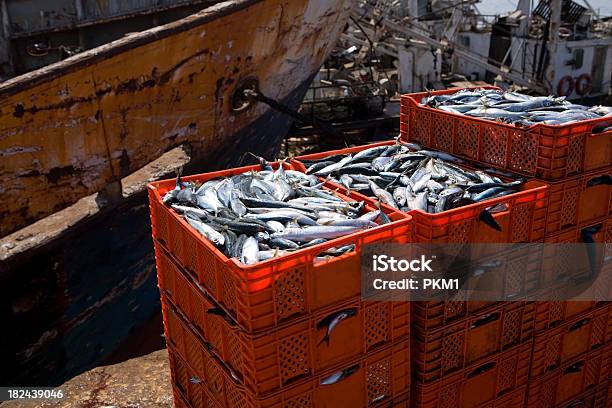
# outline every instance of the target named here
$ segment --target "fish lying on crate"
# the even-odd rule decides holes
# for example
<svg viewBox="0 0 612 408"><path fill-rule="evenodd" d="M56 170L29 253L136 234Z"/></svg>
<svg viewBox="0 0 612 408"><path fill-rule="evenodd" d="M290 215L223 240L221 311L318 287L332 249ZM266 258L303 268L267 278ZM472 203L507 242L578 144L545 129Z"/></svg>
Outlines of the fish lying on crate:
<svg viewBox="0 0 612 408"><path fill-rule="evenodd" d="M179 175L174 189L165 194L162 201L182 215L191 226L224 252L229 258L236 258L246 265L284 255L290 251L315 245L368 228L378 226L377 221L385 223L390 221L382 211L377 210L361 214L364 210L364 202L346 201L335 195L333 191L323 189L323 183L316 177L292 170L284 170L282 164L276 171L263 162L263 170L256 172L252 171L226 178L211 180L201 184L182 182ZM319 256L338 256L353 250L355 246L351 244L336 248L329 248Z"/></svg>
<svg viewBox="0 0 612 408"><path fill-rule="evenodd" d="M421 104L452 113L515 124L519 126L529 126L539 123L550 125L559 125L586 120L595 119L612 115L612 108L604 106L589 107L568 102L564 97L542 96L529 96L514 92L505 92L489 89L463 89L453 94L437 95L432 95L422 98ZM612 126L608 126L605 131L612 129Z"/></svg>
<svg viewBox="0 0 612 408"><path fill-rule="evenodd" d="M519 189L524 180L520 178L507 183L480 170L475 171L456 165L462 160L441 152L420 149L417 144L397 144L378 146L363 150L353 155L349 154L329 156L315 161L301 161L307 166L306 174L329 178L333 181L342 185L348 190L356 191L369 196L374 196L389 206L402 211L420 210L432 213L436 213L513 193ZM494 228L498 228L490 214L503 208L492 207L480 216Z"/></svg>

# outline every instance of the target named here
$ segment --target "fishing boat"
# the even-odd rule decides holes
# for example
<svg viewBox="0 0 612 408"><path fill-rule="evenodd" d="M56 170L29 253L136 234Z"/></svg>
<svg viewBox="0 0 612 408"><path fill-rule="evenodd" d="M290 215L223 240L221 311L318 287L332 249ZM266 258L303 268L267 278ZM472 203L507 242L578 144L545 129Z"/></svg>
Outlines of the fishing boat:
<svg viewBox="0 0 612 408"><path fill-rule="evenodd" d="M128 2L104 2L124 8L101 11L87 1L48 3L39 7L38 2L2 2L3 38L13 52L0 58L5 81L0 84L0 185L0 294L8 306L0 311L2 322L10 322L12 334L0 340L1 376L2 383L56 383L103 360L141 323L158 309L152 248L144 187L147 181L169 174L171 166L157 163L164 155L182 149L178 157L199 171L240 164L249 152L272 159L278 150L281 138L291 124L291 117L244 95L247 89L290 109L296 109L312 80L340 35L350 12L350 3L327 0L235 0L223 2L140 1ZM88 34L102 32L127 18L151 21L133 27L174 20L142 31L125 33L115 40L89 49ZM71 56L52 63L52 58L64 31L82 37L80 49L69 48ZM45 7L56 16L43 24L30 15ZM19 44L24 45L28 57L19 58ZM145 3L163 6L149 11ZM196 6L202 10L183 17ZM36 62L36 53L48 57Z"/></svg>

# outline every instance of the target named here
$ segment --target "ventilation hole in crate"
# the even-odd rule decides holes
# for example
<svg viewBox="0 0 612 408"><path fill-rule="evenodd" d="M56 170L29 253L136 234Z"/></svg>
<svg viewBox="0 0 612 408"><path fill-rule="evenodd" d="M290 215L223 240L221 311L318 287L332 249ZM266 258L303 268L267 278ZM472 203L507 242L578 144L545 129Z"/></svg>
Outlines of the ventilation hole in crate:
<svg viewBox="0 0 612 408"><path fill-rule="evenodd" d="M450 384L443 387L440 393L440 398L438 408L459 408L461 391L460 382L455 382Z"/></svg>
<svg viewBox="0 0 612 408"><path fill-rule="evenodd" d="M545 408L546 407L551 407L555 406L556 394L557 383L558 379L553 379L543 384L540 393L541 397L539 403L540 401L539 407Z"/></svg>
<svg viewBox="0 0 612 408"><path fill-rule="evenodd" d="M220 368L216 365L212 358L208 358L205 360L206 376L206 385L213 395L217 400L222 400L223 396L223 386L224 382L223 379L223 375Z"/></svg>
<svg viewBox="0 0 612 408"><path fill-rule="evenodd" d="M559 301L548 301L549 307L547 327L563 319L564 317L564 306L563 302Z"/></svg>
<svg viewBox="0 0 612 408"><path fill-rule="evenodd" d="M188 316L192 316L194 325L199 333L203 337L208 341L208 334L206 326L206 319L204 315L206 310L202 307L197 299L195 294L192 294L189 304L192 305L191 309L192 309Z"/></svg>
<svg viewBox="0 0 612 408"><path fill-rule="evenodd" d="M441 363L442 367L442 372L445 373L462 366L463 362L464 336L462 331L447 335L443 338Z"/></svg>
<svg viewBox="0 0 612 408"><path fill-rule="evenodd" d="M466 122L462 120L456 120L457 128L457 153L473 159L477 159L478 151L478 143L479 125Z"/></svg>
<svg viewBox="0 0 612 408"><path fill-rule="evenodd" d="M184 262L185 256L185 249L183 245L183 234L188 235L182 231L183 227L176 222L177 221L171 220L169 227L168 248L170 249L170 253L182 262Z"/></svg>
<svg viewBox="0 0 612 408"><path fill-rule="evenodd" d="M604 257L606 262L612 262L612 223L608 222L606 228L604 238L604 244L605 242L604 251ZM610 204L612 209L612 202L610 203Z"/></svg>
<svg viewBox="0 0 612 408"><path fill-rule="evenodd" d="M226 349L227 357L228 363L234 370L240 374L244 374L243 365L242 355L242 350L240 341L236 332L228 328L227 327L225 336L226 342Z"/></svg>
<svg viewBox="0 0 612 408"><path fill-rule="evenodd" d="M368 405L369 405L379 400L384 396L391 396L391 364L389 360L384 360L368 365L367 370L367 389Z"/></svg>
<svg viewBox="0 0 612 408"><path fill-rule="evenodd" d="M203 390L201 384L194 384L190 382L188 385L188 393L187 391L188 400L193 407L200 407L204 406L203 403Z"/></svg>
<svg viewBox="0 0 612 408"><path fill-rule="evenodd" d="M584 381L585 387L595 384L599 384L600 380L599 375L601 363L601 355L598 355L587 358L585 370L585 374Z"/></svg>
<svg viewBox="0 0 612 408"><path fill-rule="evenodd" d="M444 151L452 152L452 128L453 122L449 120L445 117L441 115L434 115L433 125L434 125L432 136L433 140L432 144L434 148Z"/></svg>
<svg viewBox="0 0 612 408"><path fill-rule="evenodd" d="M207 339L208 341L214 349L219 350L221 349L222 339L222 331L225 326L222 321L222 317L211 314L209 314L207 320L207 332L208 336Z"/></svg>
<svg viewBox="0 0 612 408"><path fill-rule="evenodd" d="M169 238L168 225L168 216L166 212L168 210L164 208L160 208L159 205L156 209L155 214L156 218L157 218L155 222L156 238L167 244L168 236Z"/></svg>
<svg viewBox="0 0 612 408"><path fill-rule="evenodd" d="M298 335L292 336L281 340L279 348L279 358L281 365L281 381L285 383L292 379L308 374L310 370L309 366L308 351L308 343L307 334L303 333Z"/></svg>
<svg viewBox="0 0 612 408"><path fill-rule="evenodd" d="M301 395L288 401L284 404L284 408L311 408L313 404L312 403L312 398L310 393L303 395Z"/></svg>
<svg viewBox="0 0 612 408"><path fill-rule="evenodd" d="M579 197L578 188L572 188L564 191L560 219L561 227L571 226L576 224L577 210L577 205Z"/></svg>
<svg viewBox="0 0 612 408"><path fill-rule="evenodd" d="M174 347L179 348L181 343L179 343L183 338L182 328L174 314L174 313L170 312L166 312L165 316L167 325L166 329L168 335L166 340L170 342Z"/></svg>
<svg viewBox="0 0 612 408"><path fill-rule="evenodd" d="M517 257L519 254L514 253L510 255L510 259L507 265L505 284L505 295L508 296L517 295L521 293L523 289L523 279L528 271L528 260L526 256Z"/></svg>
<svg viewBox="0 0 612 408"><path fill-rule="evenodd" d="M444 322L446 323L452 320L465 315L467 311L467 306L466 302L462 301L444 301Z"/></svg>
<svg viewBox="0 0 612 408"><path fill-rule="evenodd" d="M607 327L607 321L608 319L606 314L602 316L598 316L593 319L591 331L591 342L590 347L597 345L603 344L605 341L605 334Z"/></svg>
<svg viewBox="0 0 612 408"><path fill-rule="evenodd" d="M510 167L512 170L524 172L532 174L536 171L538 151L538 135L524 132L512 131L511 134L511 148Z"/></svg>
<svg viewBox="0 0 612 408"><path fill-rule="evenodd" d="M522 314L522 308L508 312L504 315L502 337L502 348L506 348L509 346L520 342L521 336Z"/></svg>
<svg viewBox="0 0 612 408"><path fill-rule="evenodd" d="M206 405L203 406L206 408L222 408L222 405L207 393L204 393L203 397L205 402L206 402Z"/></svg>
<svg viewBox="0 0 612 408"><path fill-rule="evenodd" d="M500 126L484 126L482 160L488 163L500 166L505 166L507 142L507 133L505 129Z"/></svg>
<svg viewBox="0 0 612 408"><path fill-rule="evenodd" d="M222 293L221 300L224 305L231 311L235 313L236 311L236 292L237 284L234 277L231 273L224 269L221 274Z"/></svg>
<svg viewBox="0 0 612 408"><path fill-rule="evenodd" d="M171 355L171 360L173 363L173 371L175 384L178 386L183 394L186 393L188 380L187 368L181 359L176 357L173 352Z"/></svg>
<svg viewBox="0 0 612 408"><path fill-rule="evenodd" d="M454 222L448 226L448 242L461 244L462 243L468 243L470 238L471 226L472 223L469 219L464 221ZM461 246L455 246L459 249Z"/></svg>
<svg viewBox="0 0 612 408"><path fill-rule="evenodd" d="M502 360L499 364L499 368L497 380L497 390L498 394L503 392L514 387L514 383L516 375L517 361L518 357L515 357Z"/></svg>
<svg viewBox="0 0 612 408"><path fill-rule="evenodd" d="M531 225L532 227L531 216L533 207L531 203L528 203L520 205L515 205L512 218L512 233L511 242L515 243L528 242L530 241Z"/></svg>
<svg viewBox="0 0 612 408"><path fill-rule="evenodd" d="M560 362L559 360L561 348L561 335L557 335L553 337L546 340L545 359L544 372L548 371L548 370L557 366Z"/></svg>
<svg viewBox="0 0 612 408"><path fill-rule="evenodd" d="M431 118L430 112L426 112L416 109L411 110L410 129L410 138L418 143L426 146L429 145L429 136L430 130L429 130Z"/></svg>
<svg viewBox="0 0 612 408"><path fill-rule="evenodd" d="M186 251L185 259L185 263L186 263L185 267L190 271L197 271L198 263L197 255L198 253L197 247L195 239L187 238L184 243L185 253Z"/></svg>
<svg viewBox="0 0 612 408"><path fill-rule="evenodd" d="M228 406L234 408L241 408L249 406L244 399L243 395L237 387L228 387L226 391L226 397Z"/></svg>
<svg viewBox="0 0 612 408"><path fill-rule="evenodd" d="M198 279L201 284L211 293L216 294L216 278L215 271L217 271L217 262L212 254L209 253L202 250L196 250L197 256L197 269L195 270L198 274ZM223 273L226 275L228 273Z"/></svg>
<svg viewBox="0 0 612 408"><path fill-rule="evenodd" d="M286 318L305 312L305 286L304 282L303 269L297 268L279 275L274 284L274 294L276 310L280 320Z"/></svg>
<svg viewBox="0 0 612 408"><path fill-rule="evenodd" d="M187 360L191 367L193 367L200 376L204 377L204 361L203 359L207 352L204 348L203 344L189 333L189 337L185 339L186 347Z"/></svg>
<svg viewBox="0 0 612 408"><path fill-rule="evenodd" d="M171 271L168 258L160 251L156 251L157 265L157 270L158 286L162 289L169 291L169 295L172 297L174 292L174 288L172 284L172 280Z"/></svg>
<svg viewBox="0 0 612 408"><path fill-rule="evenodd" d="M583 142L585 139L584 135L575 135L570 138L570 143L568 148L567 167L567 175L579 172L581 170L583 157Z"/></svg>
<svg viewBox="0 0 612 408"><path fill-rule="evenodd" d="M174 299L180 307L181 311L188 312L188 308L186 306L188 302L190 290L184 276L182 274L176 267L173 272L175 279L175 294Z"/></svg>
<svg viewBox="0 0 612 408"><path fill-rule="evenodd" d="M380 303L366 309L365 315L366 321L366 350L369 351L371 347L379 344L389 342L389 312L388 308L393 306L391 303Z"/></svg>

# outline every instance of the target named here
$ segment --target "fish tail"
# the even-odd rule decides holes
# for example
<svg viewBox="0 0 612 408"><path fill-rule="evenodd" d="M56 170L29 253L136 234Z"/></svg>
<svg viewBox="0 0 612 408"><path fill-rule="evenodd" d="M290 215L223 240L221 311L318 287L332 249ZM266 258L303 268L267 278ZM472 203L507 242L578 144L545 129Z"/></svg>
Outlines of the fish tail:
<svg viewBox="0 0 612 408"><path fill-rule="evenodd" d="M479 219L492 228L500 232L502 231L502 229L490 212L485 209L480 212Z"/></svg>

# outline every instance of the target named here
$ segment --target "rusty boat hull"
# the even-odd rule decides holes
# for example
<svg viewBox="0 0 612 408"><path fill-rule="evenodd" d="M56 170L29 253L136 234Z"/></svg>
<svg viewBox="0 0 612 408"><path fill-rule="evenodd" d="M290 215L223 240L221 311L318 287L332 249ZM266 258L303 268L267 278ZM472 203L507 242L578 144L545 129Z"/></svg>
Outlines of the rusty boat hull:
<svg viewBox="0 0 612 408"><path fill-rule="evenodd" d="M178 21L129 36L0 84L0 299L0 319L13 327L13 334L0 338L1 383L54 385L105 360L146 321L160 312L144 184L152 178L172 174L169 168L156 170L127 190L125 181L162 155L179 147L190 153L186 171L203 171L243 163L247 151L271 158L277 153L281 140L291 124L291 119L259 103L235 113L231 97L244 78L257 78L262 93L296 109L313 78L331 50L349 15L348 3L329 0L245 0L220 3Z"/></svg>

